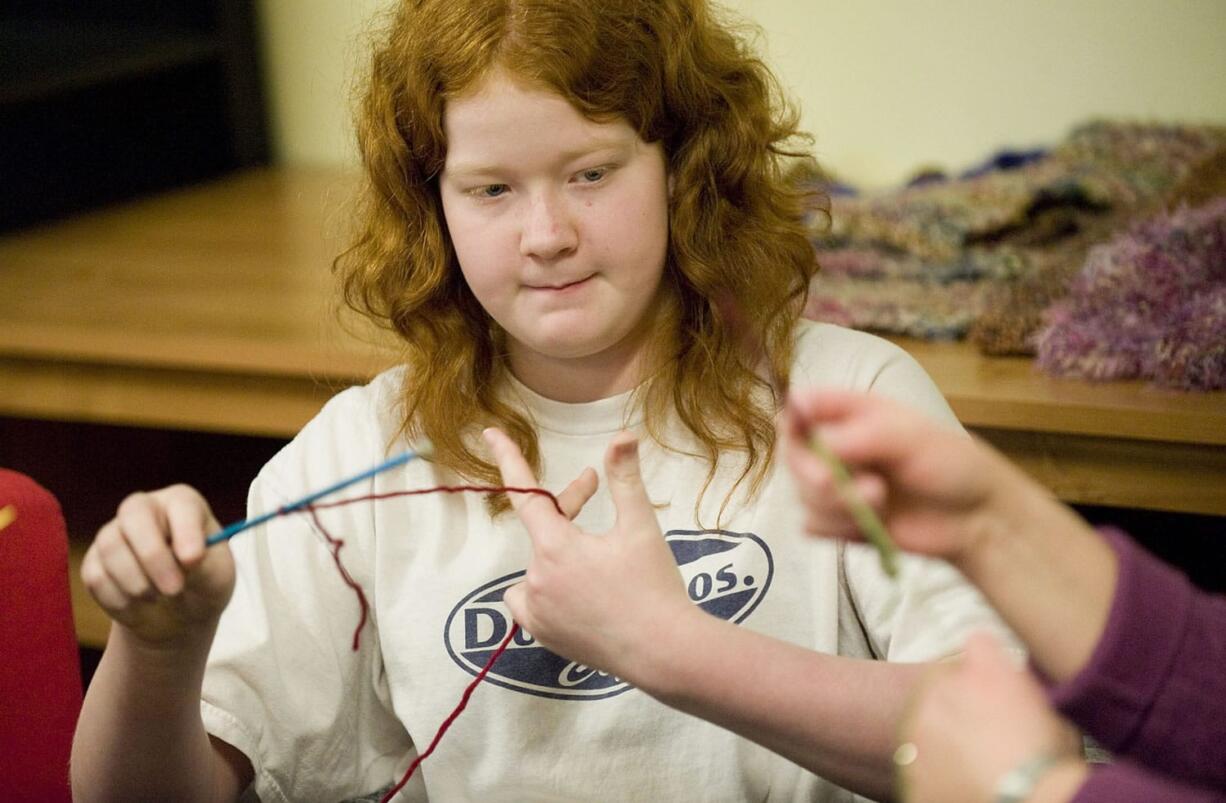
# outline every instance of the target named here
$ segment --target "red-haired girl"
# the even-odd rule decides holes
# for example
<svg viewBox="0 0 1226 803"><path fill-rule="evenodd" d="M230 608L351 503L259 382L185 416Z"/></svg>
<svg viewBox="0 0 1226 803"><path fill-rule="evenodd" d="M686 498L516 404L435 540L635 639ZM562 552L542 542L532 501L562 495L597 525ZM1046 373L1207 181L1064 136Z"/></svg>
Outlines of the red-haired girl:
<svg viewBox="0 0 1226 803"><path fill-rule="evenodd" d="M455 725L398 800L832 800L848 794L834 784L878 794L888 791L887 749L899 702L921 667L902 663L943 659L991 614L953 572L909 558L897 584L885 578L871 555L807 538L793 488L775 456L776 376L802 386L831 386L892 396L954 427L957 423L931 381L901 350L865 334L798 320L816 264L801 221L805 200L784 175L800 151L795 119L742 35L702 0L401 0L375 51L358 127L367 185L356 242L336 263L348 301L400 335L404 365L337 396L256 478L250 496L251 513L267 511L428 438L434 457L375 477L369 492L499 482L498 467L481 433L489 427L505 432L539 485L558 494L561 509L586 531L611 527L616 510L592 470L619 429L637 433L644 486L691 599L710 614L811 650L848 657L818 683L825 741L813 755L783 757L754 742L667 708L623 681L552 653L523 632L514 638ZM398 498L319 511L320 523L346 541L344 561L371 598L372 615L358 651L351 649L356 606L305 515L289 516L206 551L202 540L216 525L199 494L181 487L129 498L99 534L82 570L87 584L116 622L81 718L74 757L74 787L81 798L233 800L249 784L262 800L341 800L387 788L435 732L512 624L503 593L522 579L533 549L505 495L447 494ZM761 693L762 677L737 681Z"/></svg>

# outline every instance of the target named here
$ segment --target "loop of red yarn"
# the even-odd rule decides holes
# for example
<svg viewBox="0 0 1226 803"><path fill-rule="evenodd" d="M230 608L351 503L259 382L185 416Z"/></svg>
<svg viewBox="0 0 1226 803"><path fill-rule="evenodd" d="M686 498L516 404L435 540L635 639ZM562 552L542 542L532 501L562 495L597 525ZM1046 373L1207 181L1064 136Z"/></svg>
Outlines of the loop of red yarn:
<svg viewBox="0 0 1226 803"><path fill-rule="evenodd" d="M337 507L364 501L375 501L403 496L409 496L433 493L459 493L463 492L536 494L547 497L560 515L565 515L556 497L548 491L538 488L463 485L459 486L439 486L431 488L371 494L325 503L306 505L305 509L309 514L315 527L327 542L338 571L346 585L353 590L359 601L360 618L354 633L352 649L358 651L360 634L368 618L369 604L362 588L352 577L341 561L340 552L345 543L343 539L336 538L324 527L317 513L319 509ZM508 633L471 683L465 688L460 701L440 726L430 744L410 765L400 780L381 798L380 803L388 803L407 783L417 768L435 749L443 736L467 705L475 689L484 679L519 631L519 624L513 622ZM278 510L278 515L287 515L295 510Z"/></svg>

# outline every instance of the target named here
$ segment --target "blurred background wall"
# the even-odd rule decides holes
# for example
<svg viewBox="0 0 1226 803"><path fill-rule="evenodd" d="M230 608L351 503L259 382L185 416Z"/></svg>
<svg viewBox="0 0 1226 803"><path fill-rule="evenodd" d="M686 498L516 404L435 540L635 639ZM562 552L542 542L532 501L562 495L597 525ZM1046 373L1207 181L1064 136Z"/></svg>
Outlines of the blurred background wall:
<svg viewBox="0 0 1226 803"><path fill-rule="evenodd" d="M1226 0L862 0L850 3L827 0L728 0L725 6L763 28L762 51L802 111L804 125L816 138L815 151L826 167L847 181L864 186L883 186L904 180L922 165L958 170L985 159L995 148L1052 145L1074 125L1096 115L1167 121L1226 123ZM353 78L364 61L362 37L372 18L392 0L259 0L274 161L286 164L343 165L356 163L348 121Z"/></svg>

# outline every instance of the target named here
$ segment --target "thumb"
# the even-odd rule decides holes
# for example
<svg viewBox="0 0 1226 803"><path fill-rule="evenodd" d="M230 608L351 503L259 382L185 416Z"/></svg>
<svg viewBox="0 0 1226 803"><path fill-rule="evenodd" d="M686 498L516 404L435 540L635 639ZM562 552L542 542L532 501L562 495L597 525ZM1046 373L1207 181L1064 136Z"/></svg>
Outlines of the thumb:
<svg viewBox="0 0 1226 803"><path fill-rule="evenodd" d="M616 529L625 532L638 532L649 528L658 532L658 524L642 481L638 452L638 441L631 433L623 431L614 436L606 452L605 466L609 489L616 512Z"/></svg>
<svg viewBox="0 0 1226 803"><path fill-rule="evenodd" d="M527 604L524 598L525 590L522 582L511 587L504 593L503 600L512 614L512 619L526 629L526 625L525 620L528 615Z"/></svg>

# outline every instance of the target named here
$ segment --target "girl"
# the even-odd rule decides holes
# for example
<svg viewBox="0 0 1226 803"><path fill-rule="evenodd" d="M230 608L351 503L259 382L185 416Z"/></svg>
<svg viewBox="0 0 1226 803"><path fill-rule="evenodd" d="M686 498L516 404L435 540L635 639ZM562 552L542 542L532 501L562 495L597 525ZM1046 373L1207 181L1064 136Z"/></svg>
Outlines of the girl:
<svg viewBox="0 0 1226 803"><path fill-rule="evenodd" d="M348 300L401 335L405 365L338 396L256 477L249 496L251 513L268 511L428 437L435 455L372 479L371 493L500 480L481 430L498 426L524 454L526 471L559 495L560 509L586 530L607 528L616 512L592 469L618 429L641 438L641 477L691 599L714 616L833 657L811 683L821 738L806 744L749 734L828 777L828 781L748 740L663 707L622 680L552 653L521 631L463 714L399 800L835 800L848 796L835 783L880 795L888 789L888 752L898 705L919 667L832 656L917 661L944 658L990 613L954 573L914 561L892 585L868 555L806 538L792 489L774 458L775 399L763 363L795 383L849 388L893 396L953 426L954 418L928 377L900 350L868 335L797 321L814 262L801 222L802 198L783 181L797 132L766 69L703 0L403 0L375 54L358 130L369 188L356 244L337 263ZM202 541L217 525L198 493L179 487L129 497L99 534L81 570L87 585L116 622L83 712L74 751L73 785L80 798L233 800L249 783L263 800L339 800L386 788L426 744L512 623L503 595L522 578L533 548L504 495L444 494L396 498L283 518L207 551ZM371 621L352 650L357 605L311 532L322 527L346 540L345 564L371 598ZM757 355L715 302L733 296L766 355ZM628 470L624 448L609 455L614 475ZM738 678L757 695L771 693L761 677Z"/></svg>

